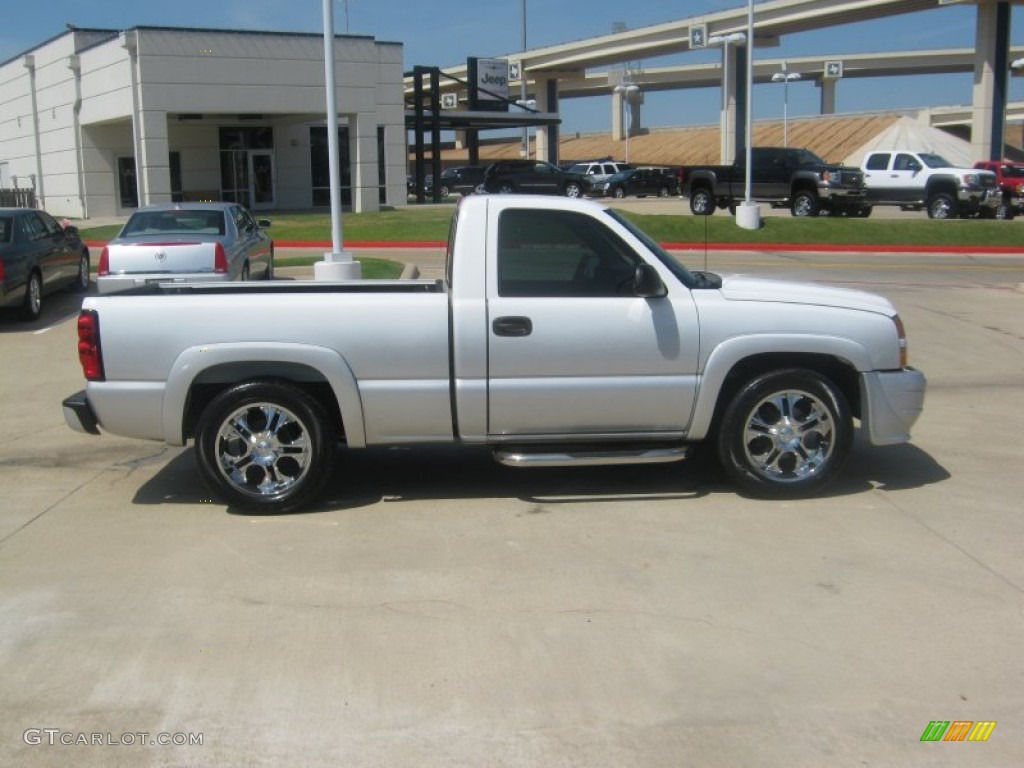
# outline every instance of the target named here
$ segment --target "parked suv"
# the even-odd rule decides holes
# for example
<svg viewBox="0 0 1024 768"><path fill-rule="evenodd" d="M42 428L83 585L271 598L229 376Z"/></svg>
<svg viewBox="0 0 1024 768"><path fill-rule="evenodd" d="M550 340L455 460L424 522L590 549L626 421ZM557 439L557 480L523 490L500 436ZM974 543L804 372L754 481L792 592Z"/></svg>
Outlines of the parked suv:
<svg viewBox="0 0 1024 768"><path fill-rule="evenodd" d="M459 166L445 169L440 176L440 191L441 197L448 197L451 193L471 194L483 180L485 171L485 166Z"/></svg>
<svg viewBox="0 0 1024 768"><path fill-rule="evenodd" d="M653 196L665 197L678 193L678 181L676 171L669 169L643 168L622 171L594 184L591 193L596 196L604 196L618 198L634 195L638 197Z"/></svg>
<svg viewBox="0 0 1024 768"><path fill-rule="evenodd" d="M488 167L477 191L508 193L563 195L569 197L580 197L590 191L590 181L584 176L577 173L564 171L547 162L527 160L504 160L495 163Z"/></svg>
<svg viewBox="0 0 1024 768"><path fill-rule="evenodd" d="M577 163L569 167L568 171L582 175L588 178L592 184L607 180L611 176L634 167L627 163L609 160L604 160L590 161Z"/></svg>

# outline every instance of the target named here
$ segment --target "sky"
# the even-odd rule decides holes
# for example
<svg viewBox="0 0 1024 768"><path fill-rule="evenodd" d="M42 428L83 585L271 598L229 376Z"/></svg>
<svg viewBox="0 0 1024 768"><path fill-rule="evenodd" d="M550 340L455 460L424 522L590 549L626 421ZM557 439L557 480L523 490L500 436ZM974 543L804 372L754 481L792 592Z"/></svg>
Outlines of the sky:
<svg viewBox="0 0 1024 768"><path fill-rule="evenodd" d="M0 26L0 61L5 61L62 32L67 22L82 27L125 29L140 25L286 31L323 33L323 0L177 0L169 3L132 0L51 0L22 7L15 23ZM335 30L404 44L406 69L418 64L446 66L464 63L468 56L494 57L520 50L523 31L523 1L508 0L353 0L335 1ZM816 55L840 57L844 54L975 46L975 7L953 5L936 10L788 36L775 48L755 53L755 58ZM743 0L525 0L527 44L531 48L573 41L611 32L617 23L633 28L744 6ZM972 76L967 74L848 80L837 87L837 112L851 112L972 103ZM717 87L647 95L643 113L645 128L717 123L721 96ZM569 99L562 102L563 132L609 131L612 117L610 98ZM819 113L819 89L810 80L789 84L789 115L795 117ZM782 97L778 85L761 85L754 89L754 119L781 117ZM648 59L642 64L649 67L718 61L721 53L711 50L669 59ZM1014 4L1011 43L1024 45L1024 6ZM1011 78L1010 100L1024 100L1023 76Z"/></svg>

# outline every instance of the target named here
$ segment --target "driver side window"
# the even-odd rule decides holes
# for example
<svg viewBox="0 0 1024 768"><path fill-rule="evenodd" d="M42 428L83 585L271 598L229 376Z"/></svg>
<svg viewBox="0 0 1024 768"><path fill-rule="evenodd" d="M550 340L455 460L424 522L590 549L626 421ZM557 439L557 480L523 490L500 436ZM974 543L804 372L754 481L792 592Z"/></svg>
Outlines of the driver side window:
<svg viewBox="0 0 1024 768"><path fill-rule="evenodd" d="M628 296L633 294L629 289L640 259L612 231L589 216L575 212L521 209L510 209L503 212L499 221L498 290L500 296L531 297L577 297Z"/></svg>

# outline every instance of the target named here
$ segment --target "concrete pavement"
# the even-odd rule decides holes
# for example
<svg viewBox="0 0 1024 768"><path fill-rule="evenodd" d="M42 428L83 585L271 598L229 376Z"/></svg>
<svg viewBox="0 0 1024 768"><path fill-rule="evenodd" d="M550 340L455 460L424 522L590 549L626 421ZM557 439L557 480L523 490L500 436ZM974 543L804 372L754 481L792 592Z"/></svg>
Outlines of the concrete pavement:
<svg viewBox="0 0 1024 768"><path fill-rule="evenodd" d="M42 322L25 326L0 317L0 392L5 408L5 439L0 446L0 764L24 766L511 766L830 766L1017 766L1024 763L1024 706L1020 638L1024 635L1023 478L1017 436L1024 431L1024 298L1011 287L1024 279L1021 257L859 257L776 254L711 254L711 269L824 280L883 292L897 303L909 329L911 361L930 376L928 400L912 444L879 450L857 444L844 476L825 499L767 502L738 497L704 453L679 466L520 470L499 467L482 450L455 448L377 449L343 455L325 503L303 515L257 517L236 513L209 495L194 469L192 450L69 432L58 402L83 384L75 356L75 296L54 297ZM986 743L922 743L919 738L932 720L997 722ZM203 744L142 745L162 733Z"/></svg>

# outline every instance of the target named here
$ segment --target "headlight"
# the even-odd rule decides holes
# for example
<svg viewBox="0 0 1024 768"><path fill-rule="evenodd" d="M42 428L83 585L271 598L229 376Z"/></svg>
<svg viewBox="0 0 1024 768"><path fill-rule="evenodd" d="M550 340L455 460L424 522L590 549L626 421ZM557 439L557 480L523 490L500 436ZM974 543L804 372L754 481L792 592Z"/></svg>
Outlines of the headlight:
<svg viewBox="0 0 1024 768"><path fill-rule="evenodd" d="M968 186L977 186L979 183L979 176L976 174L963 174L963 183Z"/></svg>

